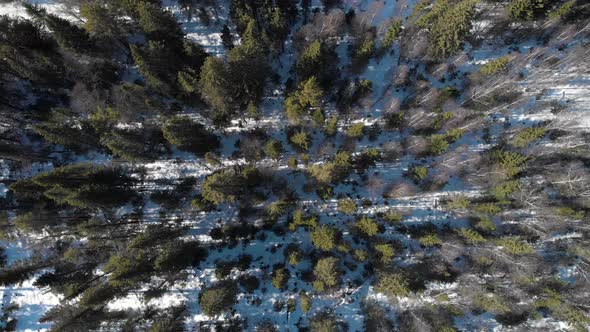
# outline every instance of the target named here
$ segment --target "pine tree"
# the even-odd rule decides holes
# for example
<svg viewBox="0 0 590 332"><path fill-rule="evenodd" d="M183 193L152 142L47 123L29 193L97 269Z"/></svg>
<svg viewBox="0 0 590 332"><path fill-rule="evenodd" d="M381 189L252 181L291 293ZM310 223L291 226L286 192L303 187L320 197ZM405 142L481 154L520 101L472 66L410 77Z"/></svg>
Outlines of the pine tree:
<svg viewBox="0 0 590 332"><path fill-rule="evenodd" d="M222 44L227 50L231 50L234 46L233 37L227 24L224 24L224 25L221 32L221 36Z"/></svg>
<svg viewBox="0 0 590 332"><path fill-rule="evenodd" d="M164 137L172 144L176 145L181 149L193 152L199 155L203 155L207 152L215 150L219 145L219 141L216 136L208 132L205 127L201 124L194 122L188 118L174 117L170 119L163 125L162 130Z"/></svg>
<svg viewBox="0 0 590 332"><path fill-rule="evenodd" d="M441 8L444 8L432 24L429 39L430 40L429 53L434 57L440 59L445 58L458 51L463 41L469 32L471 27L471 20L475 12L475 6L480 0L463 0L455 5L447 6L441 5Z"/></svg>
<svg viewBox="0 0 590 332"><path fill-rule="evenodd" d="M271 158L277 160L281 158L283 151L283 147L280 141L275 140L271 138L266 144L264 148L266 155Z"/></svg>
<svg viewBox="0 0 590 332"><path fill-rule="evenodd" d="M77 52L81 52L88 51L91 46L90 38L88 34L84 29L77 26L64 19L52 14L47 13L47 11L38 6L25 3L24 5L28 15L30 15L38 22L46 26L52 32L55 39L62 48L71 50Z"/></svg>
<svg viewBox="0 0 590 332"><path fill-rule="evenodd" d="M316 228L310 233L310 237L312 242L315 247L321 250L328 251L332 250L336 245L336 231L334 228L324 225L323 225Z"/></svg>
<svg viewBox="0 0 590 332"><path fill-rule="evenodd" d="M227 65L220 59L216 57L208 57L205 61L201 69L199 84L199 89L201 94L205 100L216 111L214 118L227 120L228 116L234 112L235 108L233 95L231 94L229 78L229 70Z"/></svg>
<svg viewBox="0 0 590 332"><path fill-rule="evenodd" d="M326 291L327 289L335 287L340 284L340 276L341 272L339 271L338 266L339 260L334 257L327 257L325 258L319 259L314 268L314 275L316 279L313 284L314 288L319 291Z"/></svg>
<svg viewBox="0 0 590 332"><path fill-rule="evenodd" d="M199 299L199 304L203 312L208 316L213 317L230 310L232 306L236 303L237 297L237 288L235 284L230 282L222 282L202 290Z"/></svg>

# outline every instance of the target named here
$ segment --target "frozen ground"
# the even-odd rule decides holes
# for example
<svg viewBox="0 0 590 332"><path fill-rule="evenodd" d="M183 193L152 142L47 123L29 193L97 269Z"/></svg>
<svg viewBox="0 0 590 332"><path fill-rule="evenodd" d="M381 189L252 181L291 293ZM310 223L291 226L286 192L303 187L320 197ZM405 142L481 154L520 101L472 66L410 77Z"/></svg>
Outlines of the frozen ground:
<svg viewBox="0 0 590 332"><path fill-rule="evenodd" d="M212 320L202 313L196 301L201 288L216 281L214 270L216 261L234 258L241 254L251 254L254 258L253 268L245 272L233 271L231 276L236 279L242 272L267 277L270 273L269 266L283 261L284 244L297 243L303 248L311 248L309 236L299 231L282 236L271 234L264 240L255 240L246 245L211 253L199 269L189 270L187 280L174 286L169 293L156 302L143 303L141 291L110 303L111 308L135 308L147 305L165 307L186 302L190 311L187 326L197 328L199 322ZM568 117L556 117L549 108L535 107L536 103L524 103L490 114L486 121L492 122L492 116L503 116L513 123L535 123L547 120L579 130L590 131L590 75L587 68L568 67L566 62L563 67L550 68L547 73L533 72L521 83L525 98L533 98L543 90L542 101L568 102L572 110ZM361 208L360 213L370 215L392 208L407 210L406 222L432 222L437 225L447 224L452 227L462 227L466 221L459 219L448 221L448 215L438 207L440 199L460 194L476 198L480 191L463 183L456 183L445 191L415 195L388 200L368 191L356 192L346 183L335 188L336 193L353 194L373 200L371 206ZM443 290L452 298L456 295L456 284L431 284L428 291L418 297L400 299L399 304L390 304L383 295L375 292L370 285L372 280L366 280L357 288L343 289L340 294L330 296L314 295L314 312L324 308L331 308L348 322L351 331L362 331L361 300L367 297L392 305L405 307L435 301L432 295ZM298 305L295 312L275 311L273 307L275 301L285 301L287 296L296 296L297 292L279 292L270 285L269 279L265 277L265 283L252 294L241 294L235 308L238 313L253 323L269 318L278 325L281 331L296 331L295 324L303 315ZM282 130L287 122L282 109L283 97L273 91L265 100L262 121L246 121L227 128L222 150L222 165L227 166L245 162L232 157L237 133L257 127L266 128L269 134L282 141L288 154L297 154L290 147ZM19 304L17 330L26 331L45 330L49 325L38 323L39 317L49 308L59 303L59 297L31 285L34 278L22 285L0 290L3 300ZM372 124L387 107L386 103L391 97L404 98L404 92L390 92L391 78L396 74L399 52L396 46L395 51L378 60L373 59L358 78L372 80L374 104L362 110L362 117L353 120ZM229 1L220 1L209 25L203 25L194 15L190 20L174 1L166 0L163 4L177 17L188 37L203 45L209 53L222 57L224 52L220 38L221 27L228 22ZM201 179L217 169L206 165L204 161L177 152L172 159L145 164L148 180L175 179L191 176ZM304 194L302 176L296 174L290 178L290 185L302 195L300 205L319 215L321 223L336 223L348 219L336 211L336 200L317 201L314 195ZM204 214L181 214L173 216L192 226L190 235L203 241L212 241L208 234L219 219L231 220L237 211L228 208L219 212ZM477 70L482 63L506 54L511 45L500 48L466 48L466 56L472 59L457 70L467 73ZM393 15L407 16L416 2L387 0L379 3L380 8L371 16L372 24L377 25ZM409 167L410 160L380 163L368 171L389 182L402 179L404 171ZM466 330L504 330L488 316L466 316L456 324ZM281 82L285 82L296 55L292 45L286 44L286 53L281 58L281 65L273 64L281 76ZM2 173L2 179L16 180L52 168L51 163L37 163L20 173ZM72 20L79 20L75 13L52 1L34 0L50 12ZM568 330L568 326L550 319L531 321L530 329ZM18 2L0 4L0 14L27 17ZM12 243L7 248L10 261L27 255L27 243ZM374 143L365 139L357 145L379 147L388 142L399 140L396 135L384 133ZM467 144L470 149L482 149L481 143L475 137L480 132L469 132L458 144ZM370 12L377 3L365 0L348 0L345 5ZM285 158L280 161L263 160L258 164L277 167L285 172L289 172ZM159 207L148 201L144 208L145 215L157 215ZM343 278L345 285L349 281L363 279L359 273L349 272ZM342 63L347 65L346 40L339 47ZM110 163L109 159L101 155L82 159L100 163ZM440 89L454 81L442 83L430 77L426 77ZM311 291L309 284L298 282L298 291ZM254 306L251 302L256 297L263 299L261 306ZM501 122L495 122L492 133L500 131ZM537 45L525 43L518 46L525 50ZM401 236L389 229L386 233L395 238ZM416 240L405 238L402 242L412 245ZM320 6L320 0L314 0L311 6ZM5 192L5 186L0 186L0 195ZM188 110L189 115L201 119ZM123 215L127 211L123 208L119 213ZM319 163L324 160L318 159L311 163ZM343 130L346 123L340 123ZM293 277L291 283L297 282Z"/></svg>

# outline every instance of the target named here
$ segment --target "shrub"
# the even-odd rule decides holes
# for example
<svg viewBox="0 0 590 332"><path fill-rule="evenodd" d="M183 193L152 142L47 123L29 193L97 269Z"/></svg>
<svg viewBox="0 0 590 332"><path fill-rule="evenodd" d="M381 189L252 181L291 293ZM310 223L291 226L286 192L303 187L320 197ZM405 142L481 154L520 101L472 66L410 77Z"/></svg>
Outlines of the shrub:
<svg viewBox="0 0 590 332"><path fill-rule="evenodd" d="M506 237L496 240L496 244L502 247L506 251L511 254L515 255L519 255L532 254L534 251L533 247L529 244L521 239L517 237Z"/></svg>
<svg viewBox="0 0 590 332"><path fill-rule="evenodd" d="M506 181L493 187L490 192L490 193L496 200L501 201L505 200L513 193L520 189L520 182L517 180L509 180L511 181Z"/></svg>
<svg viewBox="0 0 590 332"><path fill-rule="evenodd" d="M314 216L307 216L309 217L304 216L302 211L300 210L296 210L293 214L292 222L289 226L289 230L294 230L298 227L302 226L312 228L316 228L317 224L317 218Z"/></svg>
<svg viewBox="0 0 590 332"><path fill-rule="evenodd" d="M357 222L356 226L359 231L365 235L370 237L375 235L379 233L379 224L374 220L365 216L364 216Z"/></svg>
<svg viewBox="0 0 590 332"><path fill-rule="evenodd" d="M303 257L303 253L299 250L297 249L295 249L288 252L287 260L288 264L292 265L296 265L300 263Z"/></svg>
<svg viewBox="0 0 590 332"><path fill-rule="evenodd" d="M510 143L513 147L518 148L523 148L527 147L531 143L539 139L544 136L546 132L546 128L542 127L532 127L530 128L525 128L519 131L511 141Z"/></svg>
<svg viewBox="0 0 590 332"><path fill-rule="evenodd" d="M375 251L379 257L381 262L384 263L389 263L394 256L395 254L394 246L388 243L380 243L382 244L377 244L373 247Z"/></svg>
<svg viewBox="0 0 590 332"><path fill-rule="evenodd" d="M310 296L303 292L303 293L300 294L300 304L301 310L305 313L309 311L311 309L312 305L312 301Z"/></svg>
<svg viewBox="0 0 590 332"><path fill-rule="evenodd" d="M372 56L373 52L374 43L372 39L367 39L363 41L363 42L357 49L354 55L355 60L360 61L365 61L369 59Z"/></svg>
<svg viewBox="0 0 590 332"><path fill-rule="evenodd" d="M280 290L285 290L287 287L288 281L290 276L289 275L289 271L282 267L278 267L273 270L272 277L272 285L276 288Z"/></svg>
<svg viewBox="0 0 590 332"><path fill-rule="evenodd" d="M408 283L405 278L401 274L395 273L385 273L380 276L377 284L375 288L377 291L385 294L390 297L403 297L408 296L410 292Z"/></svg>
<svg viewBox="0 0 590 332"><path fill-rule="evenodd" d="M368 252L365 250L359 249L355 249L353 254L355 259L360 262L365 262L368 258Z"/></svg>
<svg viewBox="0 0 590 332"><path fill-rule="evenodd" d="M329 117L326 123L326 125L325 132L327 136L334 136L337 132L338 128L337 125L338 119L336 115L333 115Z"/></svg>
<svg viewBox="0 0 590 332"><path fill-rule="evenodd" d="M297 147L303 150L308 150L311 142L309 141L311 140L309 134L303 131L299 131L291 136L289 141Z"/></svg>
<svg viewBox="0 0 590 332"><path fill-rule="evenodd" d="M475 305L479 308L484 311L491 312L495 314L499 314L506 313L510 311L510 309L502 298L497 295L493 294L479 294L474 298Z"/></svg>
<svg viewBox="0 0 590 332"><path fill-rule="evenodd" d="M266 209L266 211L268 215L271 219L275 220L286 213L287 209L288 203L283 200L279 200L274 202L270 203Z"/></svg>
<svg viewBox="0 0 590 332"><path fill-rule="evenodd" d="M514 19L531 21L537 18L541 14L543 13L547 4L548 0L511 0L507 8L509 15Z"/></svg>
<svg viewBox="0 0 590 332"><path fill-rule="evenodd" d="M346 214L353 214L356 210L356 204L354 200L349 198L343 198L338 200L338 210L343 213Z"/></svg>
<svg viewBox="0 0 590 332"><path fill-rule="evenodd" d="M567 18L572 12L573 6L576 4L577 0L569 0L561 5L550 13L549 16L552 19L561 19L563 20Z"/></svg>
<svg viewBox="0 0 590 332"><path fill-rule="evenodd" d="M451 200L447 202L447 208L451 210L458 210L467 209L470 205L470 201L467 197L463 196L456 196L451 199Z"/></svg>
<svg viewBox="0 0 590 332"><path fill-rule="evenodd" d="M383 216L383 219L387 222L391 224L395 224L400 222L403 220L403 216L398 212L393 209L389 209Z"/></svg>
<svg viewBox="0 0 590 332"><path fill-rule="evenodd" d="M457 141L464 135L465 131L465 129L456 128L449 130L446 134L446 139L449 143L453 143Z"/></svg>
<svg viewBox="0 0 590 332"><path fill-rule="evenodd" d="M485 63L480 69L480 73L487 76L493 75L501 72L505 70L510 60L510 56L506 55L508 56L503 56Z"/></svg>
<svg viewBox="0 0 590 332"><path fill-rule="evenodd" d="M419 183L427 178L428 174L428 170L427 167L423 166L414 165L410 167L408 171L408 175L415 183Z"/></svg>
<svg viewBox="0 0 590 332"><path fill-rule="evenodd" d="M236 303L237 289L236 284L229 282L222 282L204 289L200 295L199 302L201 309L207 316L213 317L230 310L232 306Z"/></svg>
<svg viewBox="0 0 590 332"><path fill-rule="evenodd" d="M449 146L449 144L445 135L439 135L438 134L430 136L429 141L429 153L432 155L439 155L447 151Z"/></svg>
<svg viewBox="0 0 590 332"><path fill-rule="evenodd" d="M576 210L570 207L565 206L563 207L559 207L555 209L555 212L559 215L575 220L580 220L584 218L586 213L582 210Z"/></svg>
<svg viewBox="0 0 590 332"><path fill-rule="evenodd" d="M477 229L483 232L492 232L496 230L496 226L492 220L488 218L484 217L483 217L474 225L476 229Z"/></svg>
<svg viewBox="0 0 590 332"><path fill-rule="evenodd" d="M318 126L320 126L324 125L325 121L325 116L323 110L320 108L316 108L312 113L311 117L312 117L313 122Z"/></svg>
<svg viewBox="0 0 590 332"><path fill-rule="evenodd" d="M534 302L534 305L538 308L550 310L553 316L558 319L562 319L568 322L576 328L576 331L586 331L587 327L590 323L590 319L586 313L578 308L562 299L562 295L558 292L551 289L545 289L542 297Z"/></svg>
<svg viewBox="0 0 590 332"><path fill-rule="evenodd" d="M480 203L475 206L475 212L482 215L495 215L502 211L501 210L501 209L497 204L493 203Z"/></svg>
<svg viewBox="0 0 590 332"><path fill-rule="evenodd" d="M505 172L508 177L512 177L518 174L524 167L528 158L520 153L501 150L497 150L492 153L492 158Z"/></svg>
<svg viewBox="0 0 590 332"><path fill-rule="evenodd" d="M205 200L216 205L226 202L234 202L242 195L251 193L252 189L261 183L261 175L255 167L248 166L241 169L229 168L223 169L206 177L201 186L201 194Z"/></svg>
<svg viewBox="0 0 590 332"><path fill-rule="evenodd" d="M462 228L457 231L460 236L469 244L475 245L480 244L486 241L486 240L482 235L475 231L470 229L464 228Z"/></svg>
<svg viewBox="0 0 590 332"><path fill-rule="evenodd" d="M289 156L287 163L289 168L293 169L297 169L298 163L297 158L293 156L291 156L290 158Z"/></svg>
<svg viewBox="0 0 590 332"><path fill-rule="evenodd" d="M325 225L321 225L321 226L314 229L310 234L311 240L314 246L319 249L327 251L331 250L335 247L336 243L336 230L329 226Z"/></svg>
<svg viewBox="0 0 590 332"><path fill-rule="evenodd" d="M383 42L384 47L389 48L394 42L397 39L401 32L402 28L402 23L400 19L397 19L393 21L385 34Z"/></svg>
<svg viewBox="0 0 590 332"><path fill-rule="evenodd" d="M270 139L266 144L264 148L266 155L271 158L276 160L280 159L283 152L284 151L281 142L277 141L278 140Z"/></svg>
<svg viewBox="0 0 590 332"><path fill-rule="evenodd" d="M360 122L352 125L348 128L346 133L348 137L355 138L361 138L364 134L365 127L364 123Z"/></svg>
<svg viewBox="0 0 590 332"><path fill-rule="evenodd" d="M443 244L440 238L435 234L427 234L429 235L422 236L419 240L419 242L422 246L427 247L439 246Z"/></svg>

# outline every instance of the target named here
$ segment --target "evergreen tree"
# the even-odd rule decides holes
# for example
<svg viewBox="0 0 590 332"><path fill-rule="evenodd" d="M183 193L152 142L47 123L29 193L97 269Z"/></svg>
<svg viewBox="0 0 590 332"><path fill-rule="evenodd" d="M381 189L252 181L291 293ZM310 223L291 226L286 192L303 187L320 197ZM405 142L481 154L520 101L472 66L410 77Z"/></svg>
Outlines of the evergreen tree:
<svg viewBox="0 0 590 332"><path fill-rule="evenodd" d="M315 40L308 45L300 54L296 67L299 81L304 81L312 76L316 76L318 81L323 89L327 90L331 87L333 82L337 79L339 75L337 66L338 64L338 57L333 46L331 46L318 40Z"/></svg>
<svg viewBox="0 0 590 332"><path fill-rule="evenodd" d="M430 42L429 51L432 56L439 59L445 58L459 50L463 41L471 29L471 20L475 12L475 6L479 0L463 0L455 5L447 5L444 0L441 12L432 23L429 39Z"/></svg>
<svg viewBox="0 0 590 332"><path fill-rule="evenodd" d="M199 304L203 312L208 316L213 317L223 313L224 312L229 311L236 301L237 291L236 285L230 282L222 282L202 290L199 299Z"/></svg>
<svg viewBox="0 0 590 332"><path fill-rule="evenodd" d="M88 34L84 29L77 26L64 19L52 14L47 13L46 10L39 7L38 6L25 3L24 5L27 12L30 15L37 21L46 26L49 30L53 32L53 35L60 47L78 52L88 51L92 45Z"/></svg>
<svg viewBox="0 0 590 332"><path fill-rule="evenodd" d="M315 280L313 283L314 288L319 291L325 291L331 288L333 288L340 284L340 278L341 272L338 268L339 259L332 257L327 257L319 260L316 264L313 271L314 271Z"/></svg>
<svg viewBox="0 0 590 332"><path fill-rule="evenodd" d="M321 250L328 251L332 250L336 245L336 231L334 228L324 225L316 228L310 233L310 237L312 242L315 247Z"/></svg>
<svg viewBox="0 0 590 332"><path fill-rule="evenodd" d="M178 117L174 117L170 119L163 125L162 130L164 137L172 144L176 145L181 149L195 153L199 155L203 155L207 152L213 151L219 147L219 139L214 135L208 132L205 127L201 124L194 122L188 118Z"/></svg>
<svg viewBox="0 0 590 332"><path fill-rule="evenodd" d="M224 24L224 25L221 32L221 36L222 44L227 50L231 50L234 46L233 37L227 24Z"/></svg>

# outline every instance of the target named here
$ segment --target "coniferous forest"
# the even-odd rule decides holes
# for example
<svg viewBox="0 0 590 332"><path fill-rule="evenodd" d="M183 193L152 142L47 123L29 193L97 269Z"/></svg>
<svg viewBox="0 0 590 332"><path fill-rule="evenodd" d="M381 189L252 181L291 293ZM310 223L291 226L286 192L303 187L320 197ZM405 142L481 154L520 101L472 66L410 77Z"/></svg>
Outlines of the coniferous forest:
<svg viewBox="0 0 590 332"><path fill-rule="evenodd" d="M429 332L476 331L590 331L590 2L579 0L0 0L0 331L312 331L404 331Z"/></svg>

